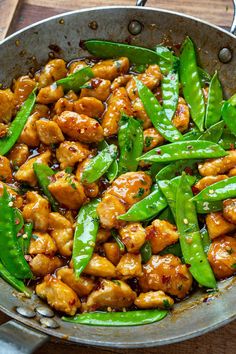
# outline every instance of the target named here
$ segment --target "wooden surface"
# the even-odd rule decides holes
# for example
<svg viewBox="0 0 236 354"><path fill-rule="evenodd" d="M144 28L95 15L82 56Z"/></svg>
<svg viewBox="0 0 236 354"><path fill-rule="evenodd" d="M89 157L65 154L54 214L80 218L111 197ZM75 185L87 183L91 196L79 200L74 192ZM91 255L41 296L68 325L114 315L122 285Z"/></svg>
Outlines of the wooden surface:
<svg viewBox="0 0 236 354"><path fill-rule="evenodd" d="M81 347L52 341L46 344L34 354L60 354L68 353L73 354L77 353L86 354L152 354L156 353L163 354L235 354L236 350L236 322L233 323L206 335L185 342L162 347L155 349L122 350ZM0 0L0 38L36 21L67 11L87 7L117 5L134 5L135 0L88 0L84 1L78 0L41 0L37 2L33 0L18 1L14 0ZM229 27L231 24L233 9L231 0L168 0L148 0L148 6L164 8L177 11L195 16L221 26ZM0 313L0 324L8 320L6 316Z"/></svg>

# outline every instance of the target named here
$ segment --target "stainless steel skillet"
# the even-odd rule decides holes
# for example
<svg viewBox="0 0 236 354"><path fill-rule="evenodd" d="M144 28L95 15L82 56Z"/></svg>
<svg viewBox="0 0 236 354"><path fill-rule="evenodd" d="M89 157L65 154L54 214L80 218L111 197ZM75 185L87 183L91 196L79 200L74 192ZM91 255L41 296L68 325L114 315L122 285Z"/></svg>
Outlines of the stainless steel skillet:
<svg viewBox="0 0 236 354"><path fill-rule="evenodd" d="M121 7L106 7L77 11L54 17L27 28L11 36L0 44L0 82L6 85L11 85L12 78L26 73L32 68L36 69L47 61L49 55L55 54L67 60L88 54L79 47L80 40L96 38L124 42L128 41L135 44L151 47L163 41L168 44L179 45L187 34L191 36L199 49L199 55L202 66L212 73L218 69L225 91L226 97L236 92L236 39L234 35L217 27L191 17L176 13L153 8L133 7ZM158 323L139 327L107 328L72 325L61 321L57 314L52 318L46 307L39 308L43 303L36 297L29 299L24 299L15 293L10 286L0 279L0 310L19 322L11 321L0 328L0 353L31 353L34 349L52 336L83 344L121 348L149 347L167 344L188 339L205 333L229 322L236 318L235 300L236 292L236 286L232 279L219 283L220 291L216 297L210 296L206 301L206 295L199 292L176 306L174 312L165 319ZM234 19L232 29L233 33L236 26L236 20ZM138 1L138 5L143 6L146 1Z"/></svg>

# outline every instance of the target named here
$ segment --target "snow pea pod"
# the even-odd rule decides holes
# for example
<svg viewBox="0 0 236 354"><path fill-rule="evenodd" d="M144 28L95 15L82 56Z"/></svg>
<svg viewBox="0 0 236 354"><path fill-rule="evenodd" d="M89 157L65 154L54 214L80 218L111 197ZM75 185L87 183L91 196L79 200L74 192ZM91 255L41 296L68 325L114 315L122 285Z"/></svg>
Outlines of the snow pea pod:
<svg viewBox="0 0 236 354"><path fill-rule="evenodd" d="M236 197L236 176L223 180L215 183L205 188L198 194L191 199L194 201L205 201L209 202L222 201L229 198L233 198Z"/></svg>
<svg viewBox="0 0 236 354"><path fill-rule="evenodd" d="M172 71L166 76L164 76L161 82L162 94L162 98L163 102L162 106L168 119L171 121L176 111L177 106L178 102L179 92L179 80L178 73Z"/></svg>
<svg viewBox="0 0 236 354"><path fill-rule="evenodd" d="M186 101L190 107L191 116L196 125L200 131L203 131L205 112L205 104L200 81L198 71L196 56L194 45L190 38L188 36L183 44L181 49L180 60L180 80L182 84L183 91L184 97Z"/></svg>
<svg viewBox="0 0 236 354"><path fill-rule="evenodd" d="M223 119L230 131L235 137L236 135L236 108L233 104L228 101L225 101L222 108L222 115Z"/></svg>
<svg viewBox="0 0 236 354"><path fill-rule="evenodd" d="M180 244L178 241L176 244L171 245L167 247L159 253L161 255L172 254L180 258L184 257L183 256Z"/></svg>
<svg viewBox="0 0 236 354"><path fill-rule="evenodd" d="M23 281L18 279L9 272L0 261L0 277L3 279L13 287L20 292L25 294L25 296L30 297L31 297L32 293L25 285Z"/></svg>
<svg viewBox="0 0 236 354"><path fill-rule="evenodd" d="M185 262L190 265L189 269L191 273L195 279L199 284L208 288L216 288L216 283L215 278L209 263L203 249L202 241L200 232L198 224L198 220L196 210L194 203L191 199L193 195L190 184L189 184L185 174L183 174L181 178L179 186L177 190L176 197L176 221L177 227L180 237L180 242L181 248Z"/></svg>
<svg viewBox="0 0 236 354"><path fill-rule="evenodd" d="M200 159L207 158L222 157L227 155L227 152L218 145L209 141L205 141L201 140L202 141L182 141L157 147L151 150L137 159L140 160L155 162L168 162L180 160L185 159Z"/></svg>
<svg viewBox="0 0 236 354"><path fill-rule="evenodd" d="M118 143L120 151L120 155L118 163L119 173L120 174L130 171L136 171L138 166L138 162L136 159L141 156L143 149L143 129L141 123L137 120L131 117L125 116L127 115L123 115L119 123L118 139Z"/></svg>
<svg viewBox="0 0 236 354"><path fill-rule="evenodd" d="M152 249L151 245L149 241L146 241L140 249L141 259L142 257L142 263L147 263L151 257L152 255Z"/></svg>
<svg viewBox="0 0 236 354"><path fill-rule="evenodd" d="M208 232L206 227L204 226L200 231L201 235L202 243L205 254L207 255L208 253L211 242Z"/></svg>
<svg viewBox="0 0 236 354"><path fill-rule="evenodd" d="M135 326L148 324L162 320L168 314L168 310L162 310L157 309L153 310L143 310L120 312L94 312L79 314L72 317L67 317L63 316L62 319L64 321L73 323L89 325L94 326L105 326L109 327L116 326L114 327L127 326Z"/></svg>
<svg viewBox="0 0 236 354"><path fill-rule="evenodd" d="M219 211L223 209L223 205L222 201L216 201L212 202L206 201L196 201L196 206L198 214L207 214L211 212L214 212Z"/></svg>
<svg viewBox="0 0 236 354"><path fill-rule="evenodd" d="M99 225L98 215L96 210L98 205L100 201L99 199L95 199L87 204L82 206L78 214L74 236L72 259L76 278L78 278L91 259L94 248Z"/></svg>
<svg viewBox="0 0 236 354"><path fill-rule="evenodd" d="M236 148L236 142L235 135L234 135L230 132L228 128L225 128L223 131L221 138L218 143L220 146L226 150L232 149Z"/></svg>
<svg viewBox="0 0 236 354"><path fill-rule="evenodd" d="M156 185L153 192L143 199L135 204L124 214L117 217L118 219L128 221L143 221L148 219L151 218L156 215L161 211L167 206L167 202L160 189L157 185Z"/></svg>
<svg viewBox="0 0 236 354"><path fill-rule="evenodd" d="M170 208L169 207L169 206L163 210L158 216L158 219L163 220L165 220L171 223L171 224L175 224L175 221L172 213Z"/></svg>
<svg viewBox="0 0 236 354"><path fill-rule="evenodd" d="M183 135L183 140L187 141L190 140L196 140L203 134L196 128L194 128L192 129Z"/></svg>
<svg viewBox="0 0 236 354"><path fill-rule="evenodd" d="M19 242L21 246L22 250L24 254L28 254L28 250L29 248L30 242L32 235L33 227L33 223L31 222L24 224L24 234L19 237Z"/></svg>
<svg viewBox="0 0 236 354"><path fill-rule="evenodd" d="M92 69L89 67L85 67L66 77L56 81L56 83L58 86L62 86L65 91L74 90L72 91L78 92L80 89L82 85L83 85L92 78L94 77L94 75Z"/></svg>
<svg viewBox="0 0 236 354"><path fill-rule="evenodd" d="M110 182L111 182L117 177L118 173L118 161L115 159L112 163L108 169L105 174L109 181ZM99 145L99 149L102 150L109 146L109 144L105 141L107 140L103 140Z"/></svg>
<svg viewBox="0 0 236 354"><path fill-rule="evenodd" d="M28 264L25 259L17 238L17 235L15 225L15 217L14 208L11 206L12 202L11 198L5 187L3 189L3 193L0 197L0 256L0 260L9 272L17 278L19 279L32 278L32 273Z"/></svg>
<svg viewBox="0 0 236 354"><path fill-rule="evenodd" d="M105 173L109 168L113 162L116 158L117 154L117 146L113 144L111 144L98 153L95 157L92 158L83 171L81 180L84 182L88 183L92 183L96 181L105 174Z"/></svg>
<svg viewBox="0 0 236 354"><path fill-rule="evenodd" d="M156 46L155 50L156 52L160 57L158 63L159 66L162 74L166 75L175 68L176 70L177 68L178 62L178 58L174 56L174 55L167 47L161 46Z"/></svg>
<svg viewBox="0 0 236 354"><path fill-rule="evenodd" d="M211 82L211 78L210 74L200 67L198 67L198 73L200 81L202 87L204 87Z"/></svg>
<svg viewBox="0 0 236 354"><path fill-rule="evenodd" d="M166 60L169 60L160 53L156 53L156 52L146 48L127 44L115 42L106 41L98 40L88 40L82 43L88 51L90 53L96 57L103 58L115 58L124 56L128 58L132 63L139 64L153 64L158 63L160 57Z"/></svg>
<svg viewBox="0 0 236 354"><path fill-rule="evenodd" d="M125 252L125 246L121 239L120 238L117 234L115 230L112 230L111 233L112 236L115 240L121 252Z"/></svg>
<svg viewBox="0 0 236 354"><path fill-rule="evenodd" d="M138 91L139 96L143 104L145 110L148 116L152 122L154 126L163 137L167 140L171 142L176 142L174 141L182 140L183 138L182 134L177 130L167 117L162 107L152 92L139 80L135 79Z"/></svg>
<svg viewBox="0 0 236 354"><path fill-rule="evenodd" d="M15 219L15 223L16 233L18 234L22 228L24 224L24 220L22 215L19 209L15 208L14 209Z"/></svg>
<svg viewBox="0 0 236 354"><path fill-rule="evenodd" d="M208 97L206 108L205 123L205 129L209 128L220 120L221 116L221 111L223 100L223 93L221 84L219 80L217 72L216 71L211 80L209 88Z"/></svg>
<svg viewBox="0 0 236 354"><path fill-rule="evenodd" d="M198 140L202 140L211 141L217 143L218 143L223 133L225 123L223 122L225 121L220 121L216 123L209 128L196 139Z"/></svg>
<svg viewBox="0 0 236 354"><path fill-rule="evenodd" d="M198 171L197 164L200 160L181 160L169 164L161 169L156 175L156 181L163 180L169 180L176 177L177 175L181 175L183 171L190 175L194 175L198 174Z"/></svg>
<svg viewBox="0 0 236 354"><path fill-rule="evenodd" d="M58 204L50 192L48 188L48 184L49 185L51 181L50 179L55 173L50 167L42 163L34 163L33 166L34 172L37 178L39 184L43 191L43 192L48 199L52 207L53 211L58 211Z"/></svg>
<svg viewBox="0 0 236 354"><path fill-rule="evenodd" d="M21 107L19 111L17 112L16 116L9 127L7 135L4 137L0 138L0 155L4 155L11 149L18 139L31 113L34 106L36 100L36 96L34 90L28 97Z"/></svg>

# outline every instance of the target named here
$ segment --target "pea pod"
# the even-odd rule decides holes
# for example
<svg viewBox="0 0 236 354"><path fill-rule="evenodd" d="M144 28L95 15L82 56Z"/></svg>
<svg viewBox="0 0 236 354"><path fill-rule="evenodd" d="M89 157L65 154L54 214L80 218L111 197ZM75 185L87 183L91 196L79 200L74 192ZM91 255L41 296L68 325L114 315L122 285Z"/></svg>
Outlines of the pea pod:
<svg viewBox="0 0 236 354"><path fill-rule="evenodd" d="M96 57L103 58L115 58L124 56L128 58L132 63L139 64L151 64L158 63L160 56L165 60L169 60L160 53L156 53L156 52L146 48L127 44L115 42L98 40L88 40L82 43L88 51L90 53Z"/></svg>
<svg viewBox="0 0 236 354"><path fill-rule="evenodd" d="M55 173L50 167L42 163L34 163L33 166L34 172L38 181L39 184L43 191L43 192L48 199L52 207L53 211L58 211L58 203L54 198L50 192L48 188L48 184L49 185L51 181L50 179Z"/></svg>
<svg viewBox="0 0 236 354"><path fill-rule="evenodd" d="M117 154L117 146L113 144L111 144L98 153L95 157L92 158L83 171L82 174L81 180L84 182L88 183L92 183L96 181L104 175L107 171L113 162L116 158Z"/></svg>
<svg viewBox="0 0 236 354"><path fill-rule="evenodd" d="M112 236L115 240L118 245L119 248L121 252L124 252L125 250L125 246L124 244L117 234L116 231L112 230L111 232Z"/></svg>
<svg viewBox="0 0 236 354"><path fill-rule="evenodd" d="M228 128L225 128L223 131L221 138L218 143L220 146L226 150L232 149L236 148L236 142L235 135L234 135L230 132Z"/></svg>
<svg viewBox="0 0 236 354"><path fill-rule="evenodd" d="M181 249L180 243L178 242L174 244L167 247L159 253L161 255L172 254L180 258L184 257L183 256Z"/></svg>
<svg viewBox="0 0 236 354"><path fill-rule="evenodd" d="M81 324L96 326L105 326L109 327L116 326L114 327L127 326L135 326L148 324L162 320L166 316L168 312L167 310L160 310L157 309L153 310L143 310L120 312L93 312L80 314L73 317L67 317L63 316L62 320L67 322Z"/></svg>
<svg viewBox="0 0 236 354"><path fill-rule="evenodd" d="M143 149L143 130L140 122L134 118L123 115L119 123L118 140L119 147L120 151L120 155L118 164L119 170L119 174L121 174L130 171L136 171L138 166L137 158L141 156Z"/></svg>
<svg viewBox="0 0 236 354"><path fill-rule="evenodd" d="M16 116L9 127L7 135L4 137L0 138L0 155L5 155L14 145L18 139L31 113L34 106L36 100L36 96L34 90L28 97L21 107L19 111L17 112Z"/></svg>
<svg viewBox="0 0 236 354"><path fill-rule="evenodd" d="M105 174L109 181L110 182L111 182L117 177L118 173L118 163L116 159L112 162L112 163L108 169ZM105 141L107 140L103 140L99 145L99 148L102 150L109 146L109 144Z"/></svg>
<svg viewBox="0 0 236 354"><path fill-rule="evenodd" d="M211 142L201 140L203 141L183 141L177 142L170 144L161 146L153 149L141 156L138 160L141 160L155 162L167 162L176 161L184 159L200 159L207 158L222 157L227 155L227 152L218 145Z"/></svg>
<svg viewBox="0 0 236 354"><path fill-rule="evenodd" d="M171 223L171 224L175 224L175 220L172 213L170 208L169 207L169 206L163 210L158 216L158 219L163 220L165 220Z"/></svg>
<svg viewBox="0 0 236 354"><path fill-rule="evenodd" d="M231 102L227 101L223 104L222 111L222 115L223 119L230 131L235 137L236 135L236 108Z"/></svg>
<svg viewBox="0 0 236 354"><path fill-rule="evenodd" d="M197 128L193 128L183 135L183 140L187 141L192 140L197 140L202 134Z"/></svg>
<svg viewBox="0 0 236 354"><path fill-rule="evenodd" d="M222 201L216 201L212 202L206 201L196 201L196 206L198 214L207 214L211 212L214 212L219 211L223 209L223 205Z"/></svg>
<svg viewBox="0 0 236 354"><path fill-rule="evenodd" d="M178 175L181 175L183 171L190 175L196 175L198 172L197 164L200 160L182 160L171 163L164 167L157 173L156 177L156 181L168 179L168 180L174 178Z"/></svg>
<svg viewBox="0 0 236 354"><path fill-rule="evenodd" d="M27 297L31 297L32 293L25 285L24 282L14 277L4 266L0 261L0 277L3 279L8 283L14 288L20 292L25 294Z"/></svg>
<svg viewBox="0 0 236 354"><path fill-rule="evenodd" d="M211 78L210 74L200 67L198 67L198 73L200 81L202 87L204 87L207 85L205 84L210 84L211 80Z"/></svg>
<svg viewBox="0 0 236 354"><path fill-rule="evenodd" d="M81 207L77 217L76 227L75 229L73 246L72 259L76 278L78 278L90 260L95 246L96 237L98 230L99 224L98 215L96 210L99 203L99 199L95 199L87 204Z"/></svg>
<svg viewBox="0 0 236 354"><path fill-rule="evenodd" d="M214 275L211 268L204 251L202 243L201 236L198 224L198 220L196 210L194 203L191 199L193 195L190 184L189 184L185 174L183 174L181 178L179 186L177 190L176 199L176 222L178 230L180 237L180 242L181 248L185 262L190 265L189 269L193 276L200 285L210 288L216 288L216 283Z"/></svg>
<svg viewBox="0 0 236 354"><path fill-rule="evenodd" d="M206 227L204 226L200 231L201 235L202 243L205 254L207 255L208 253L211 242L208 232Z"/></svg>
<svg viewBox="0 0 236 354"><path fill-rule="evenodd" d="M181 49L180 60L180 80L182 85L184 97L190 108L191 116L196 125L200 131L203 131L205 112L205 104L200 81L198 71L196 56L194 45L190 38L188 36L183 44Z"/></svg>
<svg viewBox="0 0 236 354"><path fill-rule="evenodd" d="M0 256L0 260L9 272L17 278L22 279L28 278L32 278L32 273L28 264L25 259L20 246L17 239L17 235L15 225L15 218L14 209L10 206L12 201L10 196L5 187L3 189L3 193L0 197Z"/></svg>
<svg viewBox="0 0 236 354"><path fill-rule="evenodd" d="M94 77L94 75L92 69L89 67L85 67L66 77L56 81L56 83L58 86L62 86L65 91L74 90L72 91L78 92L81 88L82 84L83 85L92 78Z"/></svg>
<svg viewBox="0 0 236 354"><path fill-rule="evenodd" d="M217 182L205 188L198 194L194 197L191 199L194 201L200 201L209 202L222 201L229 198L233 198L236 197L236 177L230 177L230 178Z"/></svg>
<svg viewBox="0 0 236 354"><path fill-rule="evenodd" d="M151 218L156 215L161 211L167 206L167 202L160 189L156 184L154 191L151 193L146 197L132 206L126 213L117 217L118 219L128 221L143 221L148 219Z"/></svg>
<svg viewBox="0 0 236 354"><path fill-rule="evenodd" d="M224 127L224 122L222 121L220 121L216 123L209 128L196 139L198 140L202 140L211 141L217 143L218 143L223 133Z"/></svg>
<svg viewBox="0 0 236 354"><path fill-rule="evenodd" d="M161 73L165 75L168 75L170 71L172 71L177 64L178 62L178 58L174 56L174 55L167 47L161 46L156 46L155 50L158 55L159 55L159 59L158 64L161 70Z"/></svg>
<svg viewBox="0 0 236 354"><path fill-rule="evenodd" d="M171 71L168 75L163 77L161 84L162 92L162 98L163 102L162 106L168 119L171 121L176 111L177 106L178 102L179 92L179 80L178 73Z"/></svg>
<svg viewBox="0 0 236 354"><path fill-rule="evenodd" d="M221 111L223 100L223 93L221 84L219 80L217 72L216 71L211 80L209 88L208 97L206 108L205 124L205 128L209 128L220 120L221 116Z"/></svg>
<svg viewBox="0 0 236 354"><path fill-rule="evenodd" d="M173 142L178 140L182 140L183 138L182 134L176 129L167 117L162 107L152 92L139 80L135 79L138 91L139 96L143 104L145 110L153 125L164 138L169 141Z"/></svg>
<svg viewBox="0 0 236 354"><path fill-rule="evenodd" d="M152 249L151 245L149 241L146 241L140 249L141 259L142 257L142 263L147 263L151 257L152 255Z"/></svg>
<svg viewBox="0 0 236 354"><path fill-rule="evenodd" d="M18 234L24 225L24 220L22 215L19 209L15 208L14 211L15 216L15 220L14 225L15 223L16 233Z"/></svg>
<svg viewBox="0 0 236 354"><path fill-rule="evenodd" d="M30 242L32 235L33 227L33 223L31 222L24 224L24 234L19 237L19 239L18 239L21 246L22 250L24 254L28 254L28 250L29 248Z"/></svg>

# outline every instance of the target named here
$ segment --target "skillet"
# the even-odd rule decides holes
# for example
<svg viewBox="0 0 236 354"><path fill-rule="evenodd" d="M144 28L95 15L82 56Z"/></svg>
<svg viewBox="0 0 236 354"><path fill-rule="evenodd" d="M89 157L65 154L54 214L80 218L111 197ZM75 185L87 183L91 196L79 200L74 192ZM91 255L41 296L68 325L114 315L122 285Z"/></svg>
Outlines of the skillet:
<svg viewBox="0 0 236 354"><path fill-rule="evenodd" d="M4 40L0 45L0 81L5 86L10 86L12 78L25 74L31 69L36 70L47 61L49 56L55 55L61 57L67 61L87 54L79 45L81 40L94 38L123 42L129 42L133 44L150 47L163 42L167 45L179 45L187 34L194 40L199 50L200 65L212 74L217 68L223 86L226 98L236 92L236 39L234 35L236 24L236 17L234 19L230 33L222 29L191 17L173 12L150 8L144 8L146 0L137 0L138 7L128 7L124 6L87 9L68 13L47 19L18 32ZM176 305L174 311L163 321L148 325L138 327L104 328L70 324L62 321L35 296L30 299L22 298L6 283L0 278L0 310L14 319L0 327L0 353L23 354L31 353L52 336L81 344L119 348L143 348L173 343L195 337L222 326L236 318L235 298L236 294L236 285L232 278L219 283L219 292L216 296L203 294L199 291L188 299ZM233 1L236 10L236 0Z"/></svg>

